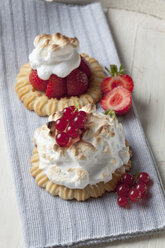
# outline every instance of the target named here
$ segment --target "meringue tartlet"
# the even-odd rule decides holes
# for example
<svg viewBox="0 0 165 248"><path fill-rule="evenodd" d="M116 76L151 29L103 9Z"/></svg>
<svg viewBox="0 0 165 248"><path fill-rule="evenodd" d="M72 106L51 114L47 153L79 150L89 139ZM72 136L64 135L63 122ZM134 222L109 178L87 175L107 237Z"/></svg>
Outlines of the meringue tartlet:
<svg viewBox="0 0 165 248"><path fill-rule="evenodd" d="M35 111L39 116L48 116L68 106L79 104L80 108L91 103L96 103L101 99L102 95L100 87L102 81L106 76L103 69L95 59L85 54L79 54L78 50L79 46L79 42L77 38L70 38L59 33L52 34L54 35L46 34L39 34L34 40L34 49L29 56L29 63L22 66L18 75L17 76L17 82L15 88L19 98L24 104L27 109Z"/></svg>
<svg viewBox="0 0 165 248"><path fill-rule="evenodd" d="M106 191L113 191L119 181L122 174L131 169L131 153L128 144L125 139L123 128L116 118L112 118L109 116L96 111L95 105L87 105L81 109L87 113L88 118L80 140L79 140L68 147L62 147L57 144L55 137L59 131L56 129L54 124L57 119L63 115L62 110L50 116L49 121L47 124L37 129L34 134L35 149L33 151L34 155L31 158L31 162L32 166L31 171L32 176L36 178L36 182L40 187L44 187L47 191L53 195L58 195L64 199L75 199L79 201L84 201L91 197L99 197Z"/></svg>

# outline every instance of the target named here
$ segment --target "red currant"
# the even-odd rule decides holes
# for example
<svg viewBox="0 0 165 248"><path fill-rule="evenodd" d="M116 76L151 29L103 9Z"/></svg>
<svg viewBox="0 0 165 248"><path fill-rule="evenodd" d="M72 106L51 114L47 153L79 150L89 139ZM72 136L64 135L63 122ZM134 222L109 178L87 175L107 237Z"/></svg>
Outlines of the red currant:
<svg viewBox="0 0 165 248"><path fill-rule="evenodd" d="M58 145L62 146L62 147L67 145L69 141L69 135L67 133L63 132L59 132L56 136L56 141Z"/></svg>
<svg viewBox="0 0 165 248"><path fill-rule="evenodd" d="M56 121L55 123L56 129L60 131L64 131L67 126L68 123L67 120L63 117L57 120Z"/></svg>
<svg viewBox="0 0 165 248"><path fill-rule="evenodd" d="M84 122L86 122L88 117L87 116L87 115L85 111L79 111L78 114L78 116L82 116L84 120Z"/></svg>
<svg viewBox="0 0 165 248"><path fill-rule="evenodd" d="M73 112L74 112L76 108L74 107L76 106L69 106L68 109L69 109Z"/></svg>
<svg viewBox="0 0 165 248"><path fill-rule="evenodd" d="M74 106L69 106L71 107L64 108L63 112L64 114L64 118L65 116L66 120L69 120L73 118L77 115L78 112Z"/></svg>
<svg viewBox="0 0 165 248"><path fill-rule="evenodd" d="M82 116L77 115L71 122L71 126L73 126L77 128L83 128L84 126L84 120Z"/></svg>
<svg viewBox="0 0 165 248"><path fill-rule="evenodd" d="M124 183L125 183L130 186L130 187L134 185L134 176L129 173L126 173L122 175L121 178L121 182Z"/></svg>
<svg viewBox="0 0 165 248"><path fill-rule="evenodd" d="M131 201L136 202L140 200L142 198L141 193L138 189L132 188L134 189L131 189L129 193L129 197Z"/></svg>
<svg viewBox="0 0 165 248"><path fill-rule="evenodd" d="M139 173L138 178L137 178L139 182L144 182L142 183L148 184L150 182L150 178L148 174L149 173L144 172L140 172L142 173Z"/></svg>
<svg viewBox="0 0 165 248"><path fill-rule="evenodd" d="M123 196L119 196L117 201L119 206L122 207L126 207L124 208L129 207L129 202L127 198Z"/></svg>
<svg viewBox="0 0 165 248"><path fill-rule="evenodd" d="M121 183L123 184L119 184L117 187L116 191L119 197L120 196L128 197L130 189L130 188L127 184Z"/></svg>
<svg viewBox="0 0 165 248"><path fill-rule="evenodd" d="M73 126L69 125L67 128L66 132L67 132L69 136L73 138L77 138L79 135L79 130Z"/></svg>
<svg viewBox="0 0 165 248"><path fill-rule="evenodd" d="M147 193L147 185L146 184L142 182L138 182L135 186L135 189L139 190L141 193L142 199Z"/></svg>

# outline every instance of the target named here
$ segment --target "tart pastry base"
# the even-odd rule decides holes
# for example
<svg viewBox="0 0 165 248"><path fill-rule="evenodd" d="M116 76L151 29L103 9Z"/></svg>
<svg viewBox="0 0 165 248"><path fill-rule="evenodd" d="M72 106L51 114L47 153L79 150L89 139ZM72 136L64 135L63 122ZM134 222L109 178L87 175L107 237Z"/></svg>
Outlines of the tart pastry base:
<svg viewBox="0 0 165 248"><path fill-rule="evenodd" d="M48 178L43 171L43 170L39 169L39 158L37 148L34 148L32 157L31 158L31 163L32 165L31 170L31 174L36 180L37 185L46 189L46 191L55 196L57 196L57 195L63 199L68 200L76 199L78 201L84 201L91 197L96 198L100 197L101 196L107 191L109 192L114 190L116 186L119 181L121 176L124 172L118 169L112 174L112 179L108 182L107 183L101 182L95 185L88 185L83 189L70 189L62 185L58 185L49 180ZM126 171L129 171L131 168L131 161L130 159L126 165L124 165ZM130 158L132 155L132 153L130 149Z"/></svg>
<svg viewBox="0 0 165 248"><path fill-rule="evenodd" d="M45 92L37 91L39 90L34 89L29 81L29 77L31 70L30 64L29 63L22 66L18 75L17 76L17 82L15 86L15 90L17 93L19 98L24 104L26 108L30 110L34 110L39 116L48 116L69 106L74 105L78 105L80 109L85 105L91 103L97 103L101 99L102 95L100 87L102 81L106 76L103 69L99 64L94 58L90 58L87 54L81 54L89 64L92 72L89 82L90 85L86 93L79 96L73 96L68 98L66 97L58 99L54 98L49 99L45 94Z"/></svg>

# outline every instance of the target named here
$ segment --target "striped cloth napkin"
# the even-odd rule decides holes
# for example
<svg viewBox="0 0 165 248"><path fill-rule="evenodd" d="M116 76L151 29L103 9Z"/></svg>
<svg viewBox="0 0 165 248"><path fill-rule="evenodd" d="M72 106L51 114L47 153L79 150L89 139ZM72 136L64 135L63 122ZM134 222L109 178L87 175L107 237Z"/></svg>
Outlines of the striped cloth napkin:
<svg viewBox="0 0 165 248"><path fill-rule="evenodd" d="M69 36L75 36L79 38L80 42L80 50L98 59L102 66L107 66L111 63L120 64L111 33L105 19L103 11L100 4L96 3L85 6L69 6L37 0L0 0L0 61L1 65L0 70L0 92L7 139L11 157L11 162L22 220L23 222L26 246L32 248L50 247L54 246L59 247L65 247L70 245L79 247L85 245L97 244L118 239L124 239L164 229L165 225L165 201L163 192L161 182L158 176L157 169L152 157L145 139L144 134L136 114L134 107L130 113L122 119L125 130L126 136L133 150L133 172L146 170L150 175L153 180L153 185L150 189L151 196L148 201L134 206L128 210L124 210L118 207L115 193L106 193L102 198L89 200L85 202L65 201L57 197L53 197L44 190L38 187L30 174L30 159L33 147L32 138L35 129L47 121L47 118L42 118L38 116L33 112L27 110L19 100L14 90L17 74L21 65L28 61L28 55L33 48L33 41L36 35L40 33L48 33L61 32Z"/></svg>

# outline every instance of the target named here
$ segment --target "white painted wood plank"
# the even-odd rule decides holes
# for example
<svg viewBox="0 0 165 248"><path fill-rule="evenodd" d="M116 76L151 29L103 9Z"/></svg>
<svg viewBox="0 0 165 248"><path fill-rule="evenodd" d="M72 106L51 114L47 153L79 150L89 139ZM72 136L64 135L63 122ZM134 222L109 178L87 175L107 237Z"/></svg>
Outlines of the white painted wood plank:
<svg viewBox="0 0 165 248"><path fill-rule="evenodd" d="M114 10L110 9L108 15L108 17L118 52L122 62L131 74L135 82L134 97L137 108L143 127L158 163L162 165L165 163L165 148L164 150L165 142L165 110L164 105L165 101L164 97L165 87L165 69L164 65L165 57L165 48L164 44L165 40L165 21L146 15L123 10ZM164 181L165 181L165 174L164 167L160 166L161 173Z"/></svg>
<svg viewBox="0 0 165 248"><path fill-rule="evenodd" d="M106 8L124 9L151 15L160 18L165 19L165 0L99 0L74 0L46 0L44 1L50 2L54 1L57 2L71 4L84 4L96 2L101 2L103 7Z"/></svg>
<svg viewBox="0 0 165 248"><path fill-rule="evenodd" d="M22 248L24 247L24 243L22 227L20 216L19 217L18 204L16 198L15 186L14 185L12 171L9 156L10 156L8 151L7 144L4 131L5 133L2 117L2 111L0 107L0 159L1 163L0 184L0 238L0 247L3 248Z"/></svg>
<svg viewBox="0 0 165 248"><path fill-rule="evenodd" d="M165 69L164 65L165 57L165 49L164 45L165 41L165 21L151 16L124 10L109 9L107 16L109 21L116 45L118 51L122 62L132 75L135 83L134 96L136 105L142 124L157 161L163 182L165 185L165 148L164 150L165 142L165 112L164 108L165 100L164 94L165 90ZM140 247L161 248L165 247L165 235L163 233L127 241L123 241L115 242L111 245L105 246L108 248L116 246L120 248L131 247Z"/></svg>

